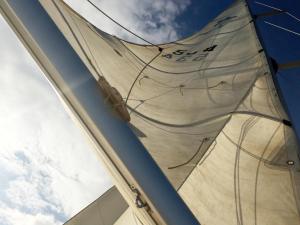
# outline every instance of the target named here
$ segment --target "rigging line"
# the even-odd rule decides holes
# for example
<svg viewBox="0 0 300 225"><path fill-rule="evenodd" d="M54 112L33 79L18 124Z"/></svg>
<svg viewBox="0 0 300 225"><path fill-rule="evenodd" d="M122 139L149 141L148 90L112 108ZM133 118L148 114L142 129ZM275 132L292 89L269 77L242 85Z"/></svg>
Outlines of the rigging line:
<svg viewBox="0 0 300 225"><path fill-rule="evenodd" d="M215 129L217 130L210 131L199 133L195 133L179 132L173 131L165 129L154 124L143 118L143 117L138 116L136 117L142 120L149 125L165 132L168 133L176 135L184 135L197 136L217 133L220 129Z"/></svg>
<svg viewBox="0 0 300 225"><path fill-rule="evenodd" d="M161 87L175 89L180 88L184 90L185 89L192 89L190 90L197 89L213 89L217 87L226 83L228 82L224 81L221 81L214 85L206 87L185 87L184 83L179 85L173 86L167 84L168 82L165 83L150 77L146 75L147 76L143 76L139 81L140 85L141 83L140 81L143 79L147 79L151 80L156 83L160 85ZM214 89L217 90L226 90L226 89ZM228 89L227 90L231 90L232 89Z"/></svg>
<svg viewBox="0 0 300 225"><path fill-rule="evenodd" d="M288 32L291 33L296 34L294 35L300 36L300 33L296 32L291 30L278 25L272 23L267 21L263 21L267 24L283 30Z"/></svg>
<svg viewBox="0 0 300 225"><path fill-rule="evenodd" d="M133 111L133 110L137 110L138 107L144 103L144 101L140 101L140 103L135 106L130 112L129 115L131 115Z"/></svg>
<svg viewBox="0 0 300 225"><path fill-rule="evenodd" d="M157 54L146 64L144 66L140 71L132 84L129 90L125 101L125 105L127 105L128 100L132 91L134 86L138 79L146 68L162 53L161 49L158 54Z"/></svg>
<svg viewBox="0 0 300 225"><path fill-rule="evenodd" d="M266 152L272 141L274 137L278 131L281 125L282 124L279 124L271 136L266 145L264 148L258 163L256 170L255 178L254 195L254 217L255 225L257 225L257 198L258 192L257 194L258 188L258 184L259 172L261 165L262 160Z"/></svg>
<svg viewBox="0 0 300 225"><path fill-rule="evenodd" d="M292 14L288 12L286 12L286 14L298 21L300 22L300 19L295 16Z"/></svg>
<svg viewBox="0 0 300 225"><path fill-rule="evenodd" d="M135 112L135 114L148 120L154 123L170 127L182 128L185 127L192 127L198 125L204 124L220 118L223 117L230 116L234 114L240 114L251 115L267 119L283 123L283 120L280 118L275 117L265 114L257 112L247 111L237 111L227 112L214 116L204 119L195 121L191 123L183 124L174 124L161 121L158 120L141 113L141 112L135 110L131 107L128 104L127 107Z"/></svg>
<svg viewBox="0 0 300 225"><path fill-rule="evenodd" d="M273 7L275 6L267 5L267 4L256 1L255 2L256 4L264 6L278 11L284 12L286 14L299 22L300 22L300 19L294 15L288 12L286 12L283 10L279 8Z"/></svg>
<svg viewBox="0 0 300 225"><path fill-rule="evenodd" d="M153 96L149 98L143 100L141 99L139 104L138 104L133 108L129 114L132 114L132 112L136 111L138 107L139 107L146 102L153 99L161 97L168 94L169 93L173 91L174 91L174 89L170 89L172 90L169 90L158 95Z"/></svg>
<svg viewBox="0 0 300 225"><path fill-rule="evenodd" d="M118 22L110 16L107 14L92 2L89 0L85 0L88 2L95 8L100 12L106 17L119 26L128 32L141 40L142 40L147 43L153 46L155 46L159 48L160 48L159 46L149 41L137 34L133 32Z"/></svg>
<svg viewBox="0 0 300 225"><path fill-rule="evenodd" d="M206 138L202 139L200 144L197 150L192 156L192 157L185 162L175 166L168 167L168 169L173 169L178 168L184 166L188 164L197 156L201 149L204 143L205 142L209 140L209 138Z"/></svg>
<svg viewBox="0 0 300 225"><path fill-rule="evenodd" d="M278 11L283 11L283 10L269 5L256 1L255 2L256 4L264 6Z"/></svg>

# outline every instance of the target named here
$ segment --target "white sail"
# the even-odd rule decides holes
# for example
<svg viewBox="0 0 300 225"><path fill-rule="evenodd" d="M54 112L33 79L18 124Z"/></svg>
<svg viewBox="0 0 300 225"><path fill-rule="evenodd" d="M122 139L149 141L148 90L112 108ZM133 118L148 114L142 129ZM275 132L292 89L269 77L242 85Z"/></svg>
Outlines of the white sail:
<svg viewBox="0 0 300 225"><path fill-rule="evenodd" d="M105 78L111 86L116 88L124 99L129 110L131 127L164 173L200 222L209 225L225 224L232 225L252 224L259 225L271 224L278 225L299 225L300 187L299 166L296 153L297 146L293 131L278 97L264 52L256 35L252 20L244 1L237 1L200 31L189 38L172 43L158 45L138 45L121 40L98 29L75 12L60 0L40 0L42 5L97 80ZM122 172L123 167L115 160L114 162Z"/></svg>
<svg viewBox="0 0 300 225"><path fill-rule="evenodd" d="M90 225L111 225L118 224L121 216L128 210L128 206L123 198L116 188L112 187L100 197L93 202L65 223L65 225L83 225L81 224Z"/></svg>

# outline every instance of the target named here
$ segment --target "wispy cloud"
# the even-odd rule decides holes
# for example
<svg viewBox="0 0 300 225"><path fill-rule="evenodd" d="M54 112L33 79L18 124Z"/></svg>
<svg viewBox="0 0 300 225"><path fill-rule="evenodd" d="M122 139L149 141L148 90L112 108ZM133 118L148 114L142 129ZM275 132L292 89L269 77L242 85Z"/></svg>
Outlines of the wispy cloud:
<svg viewBox="0 0 300 225"><path fill-rule="evenodd" d="M52 225L61 224L68 218L75 214L105 191L112 184L102 168L93 151L81 133L68 116L54 92L30 56L3 19L1 17L0 22L1 43L0 47L0 159L0 225ZM178 30L179 26L176 22L176 16L183 12L189 4L189 1L171 0L131 0L125 1L117 0L103 1L93 0L96 4L117 20L134 31L142 35L147 39L156 43L171 41L179 38ZM138 41L105 18L84 0L68 0L72 7L100 28L111 34L133 41Z"/></svg>

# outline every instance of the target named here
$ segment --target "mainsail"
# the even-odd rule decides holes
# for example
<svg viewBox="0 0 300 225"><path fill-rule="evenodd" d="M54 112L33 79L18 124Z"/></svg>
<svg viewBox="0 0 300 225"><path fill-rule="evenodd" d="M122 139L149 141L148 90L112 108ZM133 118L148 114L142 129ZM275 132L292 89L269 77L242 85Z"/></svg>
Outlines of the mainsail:
<svg viewBox="0 0 300 225"><path fill-rule="evenodd" d="M175 42L158 45L143 45L131 43L105 33L79 15L61 0L40 0L41 4L97 81L101 84L104 79L119 92L124 101L117 104L124 104L128 109L130 120L129 125L168 179L201 224L214 225L218 224L239 225L247 224L300 225L300 181L299 164L296 150L298 146L293 129L278 96L272 77L272 72L262 46L258 39L252 19L244 0L237 1L200 31L192 36ZM110 157L114 165L131 185L130 176L117 157ZM147 199L142 196L136 202L138 208L147 208ZM146 210L157 223L162 223L154 212ZM126 191L116 178L116 184L123 196ZM130 207L136 207L129 198L125 197ZM139 197L143 191L131 187ZM128 220L124 219L118 224L133 224ZM141 218L142 224L148 224L147 220ZM78 88L85 88L78 82ZM88 225L88 217L84 223Z"/></svg>

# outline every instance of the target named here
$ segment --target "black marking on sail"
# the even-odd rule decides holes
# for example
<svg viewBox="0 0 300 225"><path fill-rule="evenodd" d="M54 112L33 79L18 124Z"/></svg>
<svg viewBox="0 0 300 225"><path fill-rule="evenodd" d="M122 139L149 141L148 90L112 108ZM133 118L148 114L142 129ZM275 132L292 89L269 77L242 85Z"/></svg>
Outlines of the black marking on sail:
<svg viewBox="0 0 300 225"><path fill-rule="evenodd" d="M118 55L122 57L122 54L118 51L119 50L113 49Z"/></svg>
<svg viewBox="0 0 300 225"><path fill-rule="evenodd" d="M278 64L276 60L274 58L270 57L271 63L272 66L275 73L279 72L278 71Z"/></svg>
<svg viewBox="0 0 300 225"><path fill-rule="evenodd" d="M289 127L292 127L292 125L291 121L284 119L282 121L283 124Z"/></svg>
<svg viewBox="0 0 300 225"><path fill-rule="evenodd" d="M217 46L218 45L214 45L212 46L207 48L202 51L204 52L209 52L214 50Z"/></svg>

